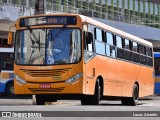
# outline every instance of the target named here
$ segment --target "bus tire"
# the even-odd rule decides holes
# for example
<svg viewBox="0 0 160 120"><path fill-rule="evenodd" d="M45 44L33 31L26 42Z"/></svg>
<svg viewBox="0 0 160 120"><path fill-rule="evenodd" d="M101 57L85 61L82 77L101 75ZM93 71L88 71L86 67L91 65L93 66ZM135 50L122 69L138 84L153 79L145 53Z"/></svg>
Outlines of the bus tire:
<svg viewBox="0 0 160 120"><path fill-rule="evenodd" d="M101 87L99 83L99 80L96 81L95 91L92 102L93 102L93 105L99 105L99 104L101 97Z"/></svg>
<svg viewBox="0 0 160 120"><path fill-rule="evenodd" d="M139 89L137 84L134 84L133 90L132 97L124 98L121 99L121 101L123 105L127 105L136 106L138 104L139 96Z"/></svg>
<svg viewBox="0 0 160 120"><path fill-rule="evenodd" d="M40 95L35 95L35 98L34 105L45 105L45 101L46 102L44 97Z"/></svg>
<svg viewBox="0 0 160 120"><path fill-rule="evenodd" d="M14 84L15 83L11 82L7 84L6 89L6 95L9 96L14 96L15 95L14 90Z"/></svg>
<svg viewBox="0 0 160 120"><path fill-rule="evenodd" d="M45 102L57 102L57 99L55 98L51 95L33 95L32 98L33 105L45 105Z"/></svg>
<svg viewBox="0 0 160 120"><path fill-rule="evenodd" d="M81 104L84 105L99 105L100 100L101 96L101 87L99 83L99 80L97 79L95 87L95 90L94 95L85 95L81 100Z"/></svg>
<svg viewBox="0 0 160 120"><path fill-rule="evenodd" d="M138 104L139 96L139 89L137 84L134 84L133 92L132 97L131 99L130 97L130 103L132 106L136 106Z"/></svg>

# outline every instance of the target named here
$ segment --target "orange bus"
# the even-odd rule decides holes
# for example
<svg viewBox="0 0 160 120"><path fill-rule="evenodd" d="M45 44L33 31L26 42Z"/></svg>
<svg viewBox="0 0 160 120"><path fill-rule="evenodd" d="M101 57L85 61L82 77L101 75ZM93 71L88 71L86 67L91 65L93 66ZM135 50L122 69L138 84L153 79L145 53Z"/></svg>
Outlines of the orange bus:
<svg viewBox="0 0 160 120"><path fill-rule="evenodd" d="M154 76L153 59L153 47L151 43L132 35L92 19L88 17L76 14L51 14L47 15L37 15L19 18L16 23L15 52L14 78L15 94L26 94L35 95L37 105L42 105L46 102L56 101L60 99L80 99L83 106L84 105L98 105L102 99L113 98L118 97L124 105L137 105L139 97L145 97L143 96L153 95L154 91L154 81L153 74Z"/></svg>

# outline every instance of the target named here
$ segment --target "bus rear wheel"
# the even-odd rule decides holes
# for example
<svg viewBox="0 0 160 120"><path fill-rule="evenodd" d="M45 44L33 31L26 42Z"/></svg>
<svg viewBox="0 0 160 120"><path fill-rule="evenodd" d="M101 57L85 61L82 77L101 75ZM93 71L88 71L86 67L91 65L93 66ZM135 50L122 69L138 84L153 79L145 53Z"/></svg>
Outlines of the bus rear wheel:
<svg viewBox="0 0 160 120"><path fill-rule="evenodd" d="M133 90L132 97L124 98L121 99L121 101L123 105L127 105L136 106L138 104L139 96L139 89L137 84L134 84Z"/></svg>
<svg viewBox="0 0 160 120"><path fill-rule="evenodd" d="M99 105L99 104L101 97L101 87L99 83L99 80L96 81L96 82L94 95L85 95L81 100L81 104L84 105Z"/></svg>
<svg viewBox="0 0 160 120"><path fill-rule="evenodd" d="M6 89L6 94L9 96L14 96L15 95L14 92L14 84L15 83L11 82L7 84Z"/></svg>

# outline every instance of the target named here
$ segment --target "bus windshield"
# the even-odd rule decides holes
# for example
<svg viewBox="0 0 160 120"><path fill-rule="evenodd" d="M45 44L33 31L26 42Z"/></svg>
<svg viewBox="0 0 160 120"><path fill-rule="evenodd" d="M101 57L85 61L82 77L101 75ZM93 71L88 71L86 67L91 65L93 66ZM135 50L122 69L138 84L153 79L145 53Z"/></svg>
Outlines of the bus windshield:
<svg viewBox="0 0 160 120"><path fill-rule="evenodd" d="M34 29L28 28L27 30L23 30L17 31L16 36L16 43L15 56L15 60L16 64L21 64L36 65L40 65L44 64L46 65L63 64L76 63L80 61L81 55L81 45L80 30L75 28L70 28L62 27L64 28L60 28L40 29Z"/></svg>

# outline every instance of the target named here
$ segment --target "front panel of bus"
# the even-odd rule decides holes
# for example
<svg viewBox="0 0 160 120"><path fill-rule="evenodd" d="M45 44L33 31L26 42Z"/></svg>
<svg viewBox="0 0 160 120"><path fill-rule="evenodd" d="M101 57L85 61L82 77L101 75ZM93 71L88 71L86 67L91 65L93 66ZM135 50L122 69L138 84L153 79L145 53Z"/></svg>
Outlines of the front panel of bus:
<svg viewBox="0 0 160 120"><path fill-rule="evenodd" d="M15 76L14 80L15 90L15 94L82 94L83 92L82 83L83 85L83 74L82 69L83 71L82 47L82 22L80 17L75 15L70 16L68 15L55 15L57 16L49 15L50 16L46 15L42 16L33 16L30 18L25 17L18 20L16 26L17 28L15 46L15 63L14 72Z"/></svg>
<svg viewBox="0 0 160 120"><path fill-rule="evenodd" d="M155 52L154 54L154 58L155 72L155 94L159 94L160 96L160 53L159 52Z"/></svg>

